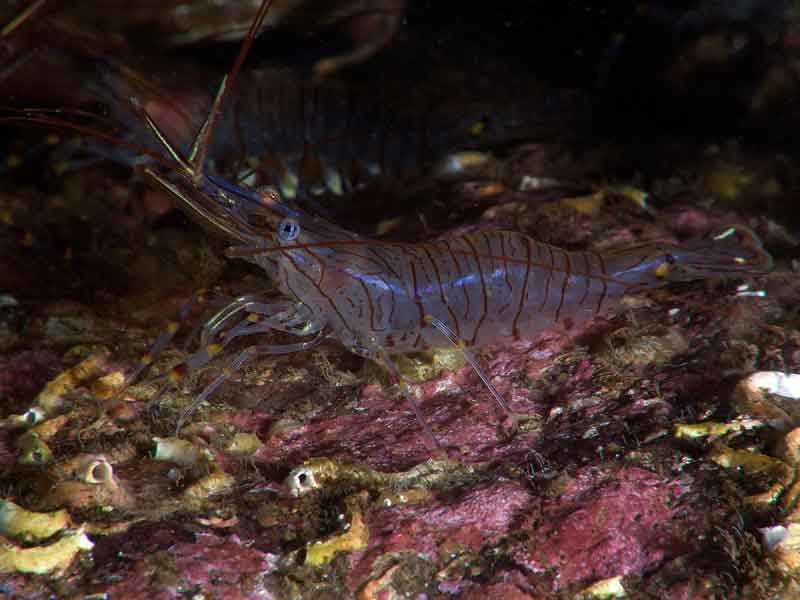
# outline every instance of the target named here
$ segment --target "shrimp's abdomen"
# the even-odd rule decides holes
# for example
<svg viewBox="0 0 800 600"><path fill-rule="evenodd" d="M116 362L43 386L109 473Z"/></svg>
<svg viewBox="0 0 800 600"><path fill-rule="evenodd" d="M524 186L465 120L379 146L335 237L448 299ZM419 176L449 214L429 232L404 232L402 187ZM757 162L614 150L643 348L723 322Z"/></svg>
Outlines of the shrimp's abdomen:
<svg viewBox="0 0 800 600"><path fill-rule="evenodd" d="M411 289L410 296L419 299L417 310L423 339L417 345L446 346L451 343L440 336L426 334L425 316L430 315L448 325L466 346L480 346L501 341L529 338L542 331L559 326L570 328L587 320L605 308L607 304L624 293L626 286L609 278L603 256L592 252L571 252L536 241L522 234L502 231L477 234L405 249L409 262Z"/></svg>
<svg viewBox="0 0 800 600"><path fill-rule="evenodd" d="M452 341L430 325L431 319L444 323L466 347L530 338L543 331L558 327L569 330L614 307L617 300L627 292L663 286L673 281L738 276L769 271L771 259L753 232L744 227L735 227L711 239L682 245L645 244L606 254L589 251L572 252L536 241L522 234L504 231L489 232L397 248L386 248L385 254L392 257L395 272L402 272L403 288L396 284L392 292L390 322L377 336L390 351L399 352L451 345ZM370 301L372 306L385 299L376 294Z"/></svg>

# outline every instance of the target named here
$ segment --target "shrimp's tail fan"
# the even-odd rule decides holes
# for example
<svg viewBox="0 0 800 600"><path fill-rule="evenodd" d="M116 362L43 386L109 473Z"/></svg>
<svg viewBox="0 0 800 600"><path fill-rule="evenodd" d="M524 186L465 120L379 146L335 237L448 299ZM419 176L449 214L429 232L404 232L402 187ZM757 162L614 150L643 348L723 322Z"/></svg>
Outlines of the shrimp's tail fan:
<svg viewBox="0 0 800 600"><path fill-rule="evenodd" d="M765 274L772 269L773 260L755 233L747 227L736 225L710 238L689 241L681 244L650 243L624 249L606 254L609 270L617 281L640 287L657 287L674 282Z"/></svg>
<svg viewBox="0 0 800 600"><path fill-rule="evenodd" d="M771 255L765 250L759 237L748 227L739 225L733 226L710 238L688 242L674 249L675 262L666 278L670 280L688 280L704 278L763 274L772 270L773 262Z"/></svg>

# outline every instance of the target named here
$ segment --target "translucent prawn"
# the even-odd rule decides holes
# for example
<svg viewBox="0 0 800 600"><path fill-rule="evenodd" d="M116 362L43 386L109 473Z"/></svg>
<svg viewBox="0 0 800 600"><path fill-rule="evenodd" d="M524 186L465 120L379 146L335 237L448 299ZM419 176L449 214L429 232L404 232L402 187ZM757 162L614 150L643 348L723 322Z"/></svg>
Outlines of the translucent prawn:
<svg viewBox="0 0 800 600"><path fill-rule="evenodd" d="M393 381L404 386L394 359L396 354L452 346L461 352L514 426L517 420L470 350L479 346L528 338L552 327L571 328L607 310L624 294L673 282L764 273L773 263L753 232L737 225L710 239L682 245L646 244L606 253L572 252L536 241L518 232L495 231L421 243L388 242L364 238L282 199L277 193L253 191L206 172L205 157L221 107L271 2L264 1L229 75L223 79L210 111L186 157L174 146L143 106L137 110L170 158L158 157L158 164L171 166L169 176L153 164L144 169L153 182L171 194L186 213L235 242L226 254L258 264L286 298L271 302L256 294L237 298L206 323L201 334L200 349L171 371L172 381L207 364L234 340L277 330L301 337L291 344L253 344L229 358L220 375L201 392L179 419L179 429L194 409L247 362L258 356L294 353L311 349L325 340L335 340L354 353L384 365ZM439 446L411 394L404 394L432 442ZM154 349L161 350L172 338L174 327L155 342Z"/></svg>

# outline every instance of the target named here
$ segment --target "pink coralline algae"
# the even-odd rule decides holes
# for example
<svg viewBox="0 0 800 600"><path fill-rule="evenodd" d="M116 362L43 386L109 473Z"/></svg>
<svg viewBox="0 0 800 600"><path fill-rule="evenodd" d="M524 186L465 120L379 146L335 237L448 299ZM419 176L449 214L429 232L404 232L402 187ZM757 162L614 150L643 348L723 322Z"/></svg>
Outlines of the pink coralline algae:
<svg viewBox="0 0 800 600"><path fill-rule="evenodd" d="M121 551L125 556L128 567L124 570L121 580L104 589L109 597L130 600L146 596L159 600L170 600L183 597L188 593L211 593L216 597L234 600L243 600L268 594L259 581L275 569L275 556L250 548L235 535L223 535L201 532L194 535L181 535L159 549L151 544L151 552L135 550L129 553L128 548L136 548L131 544L125 544ZM148 548L146 542L140 549Z"/></svg>
<svg viewBox="0 0 800 600"><path fill-rule="evenodd" d="M514 552L515 559L535 573L548 573L553 576L558 590L618 575L647 573L667 560L697 550L697 540L692 531L703 526L703 517L692 510L687 499L680 499L689 489L678 481L666 480L653 473L637 468L623 468L616 471L586 467L578 472L560 497L542 502L539 513L530 517L531 528L528 543Z"/></svg>

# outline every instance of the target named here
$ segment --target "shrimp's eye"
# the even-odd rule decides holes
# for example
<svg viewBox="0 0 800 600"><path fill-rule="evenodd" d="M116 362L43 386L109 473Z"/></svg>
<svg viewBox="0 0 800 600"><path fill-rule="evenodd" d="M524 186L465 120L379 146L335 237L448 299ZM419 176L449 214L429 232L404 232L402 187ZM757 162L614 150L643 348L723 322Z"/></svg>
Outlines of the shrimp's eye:
<svg viewBox="0 0 800 600"><path fill-rule="evenodd" d="M670 253L666 253L665 258L666 263L670 265L674 265L676 262L676 258Z"/></svg>
<svg viewBox="0 0 800 600"><path fill-rule="evenodd" d="M278 225L277 232L280 240L286 242L294 241L300 235L300 224L291 219L283 219Z"/></svg>

